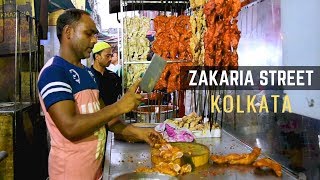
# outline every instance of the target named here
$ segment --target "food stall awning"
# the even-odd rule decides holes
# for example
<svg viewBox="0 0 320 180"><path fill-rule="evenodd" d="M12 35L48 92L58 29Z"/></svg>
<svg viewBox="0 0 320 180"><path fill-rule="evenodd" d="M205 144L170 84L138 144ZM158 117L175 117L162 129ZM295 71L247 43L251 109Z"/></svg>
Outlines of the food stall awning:
<svg viewBox="0 0 320 180"><path fill-rule="evenodd" d="M174 8L176 12L180 12L181 10L185 10L188 6L189 0L178 0L174 1L158 0L143 0L139 1L131 0L124 0L123 2L127 5L124 10L125 11L144 10L150 10L167 11L171 11L172 8ZM110 13L115 13L120 12L120 1L118 0L109 0L109 9Z"/></svg>
<svg viewBox="0 0 320 180"><path fill-rule="evenodd" d="M123 0L123 3L127 5L124 7L124 11L145 10L166 11L170 11L172 10L179 13L187 9L190 5L190 1L188 0ZM116 13L120 12L120 1L118 0L109 0L109 13ZM255 4L255 3L265 1L263 0L240 0L243 5L241 7L248 6Z"/></svg>
<svg viewBox="0 0 320 180"><path fill-rule="evenodd" d="M75 8L75 7L71 1L72 0L52 0L50 1L49 2L48 9L49 13L53 12L60 9L64 9Z"/></svg>
<svg viewBox="0 0 320 180"><path fill-rule="evenodd" d="M71 1L72 0L50 0L49 2L48 9L49 13L53 12L60 9L64 9L75 8L75 7ZM91 12L92 10L91 6L90 5L88 0L86 0L85 5L85 7L86 11Z"/></svg>

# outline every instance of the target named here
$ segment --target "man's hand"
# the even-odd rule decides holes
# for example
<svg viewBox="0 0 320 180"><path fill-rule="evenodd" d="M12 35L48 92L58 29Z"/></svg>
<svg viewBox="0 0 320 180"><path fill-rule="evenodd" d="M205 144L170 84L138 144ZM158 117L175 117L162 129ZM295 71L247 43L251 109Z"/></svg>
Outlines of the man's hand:
<svg viewBox="0 0 320 180"><path fill-rule="evenodd" d="M162 139L161 135L152 128L137 128L136 127L137 131L136 135L138 139L141 139L148 143L150 146L154 146L155 142L154 140L153 142L152 136L156 136L161 139Z"/></svg>
<svg viewBox="0 0 320 180"><path fill-rule="evenodd" d="M130 135L134 138L142 140L146 142L151 146L155 146L153 145L157 142L154 141L154 137L157 137L158 139L162 139L162 136L152 128L138 128L131 125L128 125L123 131L123 135L126 136L130 136Z"/></svg>
<svg viewBox="0 0 320 180"><path fill-rule="evenodd" d="M122 111L125 113L129 112L134 109L139 105L142 100L142 96L141 94L137 94L136 91L137 90L139 85L141 81L142 80L139 80L135 82L130 88L122 97L117 103L117 105L120 109Z"/></svg>

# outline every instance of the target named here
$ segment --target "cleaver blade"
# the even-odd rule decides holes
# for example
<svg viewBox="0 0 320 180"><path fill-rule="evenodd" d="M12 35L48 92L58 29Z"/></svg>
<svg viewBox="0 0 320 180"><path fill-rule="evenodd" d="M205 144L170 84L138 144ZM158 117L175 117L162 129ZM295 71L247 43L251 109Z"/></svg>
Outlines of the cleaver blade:
<svg viewBox="0 0 320 180"><path fill-rule="evenodd" d="M152 92L162 73L167 63L168 62L156 54L154 52L153 58L152 56L151 62L143 76L141 81L140 84L140 90L144 91L149 93Z"/></svg>

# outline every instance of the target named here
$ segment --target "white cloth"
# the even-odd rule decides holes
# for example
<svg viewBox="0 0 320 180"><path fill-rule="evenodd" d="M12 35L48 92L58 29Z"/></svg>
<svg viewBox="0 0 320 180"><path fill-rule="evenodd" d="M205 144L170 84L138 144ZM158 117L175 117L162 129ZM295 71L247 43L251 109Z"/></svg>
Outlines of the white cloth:
<svg viewBox="0 0 320 180"><path fill-rule="evenodd" d="M111 64L107 67L107 69L116 73L119 69L120 71L121 65L119 64L115 64L117 65Z"/></svg>

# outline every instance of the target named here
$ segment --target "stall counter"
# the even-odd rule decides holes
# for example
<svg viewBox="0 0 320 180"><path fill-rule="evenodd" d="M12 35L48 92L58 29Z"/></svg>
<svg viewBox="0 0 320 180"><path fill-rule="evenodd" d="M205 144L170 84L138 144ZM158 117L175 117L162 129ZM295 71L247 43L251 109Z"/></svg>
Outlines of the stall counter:
<svg viewBox="0 0 320 180"><path fill-rule="evenodd" d="M109 132L106 145L106 149L103 173L103 180L113 179L122 174L132 172L138 167L143 166L152 167L151 161L150 148L146 143L131 143L115 140L113 132ZM282 177L277 177L271 169L266 171L256 169L252 166L236 165L217 165L210 162L207 165L197 168L192 172L179 178L182 179L206 179L221 178L226 180L243 179L249 180L254 179L268 180L275 179L298 179L286 169L282 168ZM222 131L222 138L202 138L196 139L196 142L203 144L209 147L211 154L246 153L251 152L251 148L225 131ZM264 157L263 151L259 158Z"/></svg>

